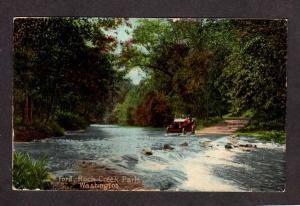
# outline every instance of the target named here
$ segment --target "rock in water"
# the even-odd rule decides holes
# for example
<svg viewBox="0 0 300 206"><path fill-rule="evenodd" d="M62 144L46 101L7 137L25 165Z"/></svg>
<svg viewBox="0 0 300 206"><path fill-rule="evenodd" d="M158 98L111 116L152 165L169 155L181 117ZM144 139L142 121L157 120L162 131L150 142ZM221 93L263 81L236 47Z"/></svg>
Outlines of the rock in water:
<svg viewBox="0 0 300 206"><path fill-rule="evenodd" d="M181 144L179 145L181 146L188 146L188 144L189 143L185 142Z"/></svg>
<svg viewBox="0 0 300 206"><path fill-rule="evenodd" d="M247 144L239 144L239 147L243 147L252 148L257 148L257 145Z"/></svg>
<svg viewBox="0 0 300 206"><path fill-rule="evenodd" d="M225 149L233 149L233 148L232 144L228 143L225 145Z"/></svg>
<svg viewBox="0 0 300 206"><path fill-rule="evenodd" d="M144 149L142 150L145 155L153 155L153 151L152 153L151 149Z"/></svg>
<svg viewBox="0 0 300 206"><path fill-rule="evenodd" d="M164 144L163 149L168 150L172 150L175 149L168 144Z"/></svg>

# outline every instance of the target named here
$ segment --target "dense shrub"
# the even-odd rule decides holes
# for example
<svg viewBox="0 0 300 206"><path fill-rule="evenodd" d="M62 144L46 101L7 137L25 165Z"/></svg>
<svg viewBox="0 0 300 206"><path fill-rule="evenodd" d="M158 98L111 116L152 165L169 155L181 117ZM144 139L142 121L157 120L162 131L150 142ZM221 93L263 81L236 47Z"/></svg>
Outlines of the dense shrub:
<svg viewBox="0 0 300 206"><path fill-rule="evenodd" d="M63 128L58 124L55 122L51 122L48 127L50 130L52 135L55 136L63 136L65 131L64 128Z"/></svg>
<svg viewBox="0 0 300 206"><path fill-rule="evenodd" d="M145 94L148 88L143 83L140 87L134 86L129 90L123 102L119 103L116 105L114 110L111 114L109 118L111 120L110 123L117 123L123 125L135 125L134 113L139 104L143 101Z"/></svg>
<svg viewBox="0 0 300 206"><path fill-rule="evenodd" d="M168 125L173 120L173 116L170 108L163 93L157 92L152 91L147 93L142 103L137 107L135 117L135 121L137 125L146 126L150 126L159 127Z"/></svg>
<svg viewBox="0 0 300 206"><path fill-rule="evenodd" d="M13 184L15 188L20 189L37 189L35 188L43 189L47 189L49 186L49 175L47 167L47 159L48 158L44 157L36 161L34 161L30 158L28 154L15 152L13 158Z"/></svg>
<svg viewBox="0 0 300 206"><path fill-rule="evenodd" d="M58 124L62 127L67 130L74 130L83 129L87 127L88 125L87 121L83 118L76 114L75 114L68 112L58 112L55 119Z"/></svg>
<svg viewBox="0 0 300 206"><path fill-rule="evenodd" d="M244 128L244 131L248 131L263 130L277 130L281 129L281 130L285 128L285 123L280 119L276 119L265 121L267 120L260 119L256 119L252 118L247 126L247 127Z"/></svg>
<svg viewBox="0 0 300 206"><path fill-rule="evenodd" d="M255 114L255 113L254 109L250 109L246 111L242 114L243 119L244 118L252 118Z"/></svg>
<svg viewBox="0 0 300 206"><path fill-rule="evenodd" d="M39 131L47 134L50 136L63 136L65 131L64 128L63 128L57 123L53 121L50 122L46 124L42 123L36 123L34 124L34 128Z"/></svg>
<svg viewBox="0 0 300 206"><path fill-rule="evenodd" d="M23 122L22 124L22 118L20 116L14 115L13 120L14 126L22 126Z"/></svg>

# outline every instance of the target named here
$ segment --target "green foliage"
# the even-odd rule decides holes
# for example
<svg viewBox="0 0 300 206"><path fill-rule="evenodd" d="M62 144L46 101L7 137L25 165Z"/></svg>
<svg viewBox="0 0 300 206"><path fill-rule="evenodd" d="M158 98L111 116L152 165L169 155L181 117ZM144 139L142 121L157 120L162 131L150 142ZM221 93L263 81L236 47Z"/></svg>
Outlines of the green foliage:
<svg viewBox="0 0 300 206"><path fill-rule="evenodd" d="M285 120L286 84L286 21L280 20L221 20L181 19L176 21L159 19L155 20L146 19L140 21L138 26L133 32L133 39L127 44L123 45L122 53L120 57L122 64L128 69L139 66L148 74L148 81L153 83L153 91L159 91L163 93L173 115L191 114L199 119L212 119L217 116L220 118L226 114L231 113L231 116L249 118L256 128L283 128ZM124 121L128 117L132 118L131 114L137 104L130 105L130 116L123 115ZM143 101L147 101L148 96L138 96ZM147 106L143 104L143 110L146 111ZM154 111L148 109L148 115ZM144 94L148 94L145 89ZM129 111L124 107L124 111Z"/></svg>
<svg viewBox="0 0 300 206"><path fill-rule="evenodd" d="M142 90L141 87L133 86L129 91L126 96L124 101L121 103L117 104L112 115L116 117L116 122L120 124L126 125L129 121L133 126L135 124L134 120L132 120L134 114L133 113L132 109L137 107L141 102L143 99L143 97L144 95Z"/></svg>
<svg viewBox="0 0 300 206"><path fill-rule="evenodd" d="M266 121L262 121L254 118L251 118L249 123L247 127L244 129L253 130L262 130L267 129L272 130L276 130L280 129L285 128L285 126L281 118L279 119L274 119Z"/></svg>
<svg viewBox="0 0 300 206"><path fill-rule="evenodd" d="M49 175L47 167L47 158L45 157L38 159L40 160L34 161L30 158L28 154L22 153L14 152L13 159L13 175L12 173L13 181L13 185L18 189L35 189L37 188L42 189L46 189L49 185Z"/></svg>
<svg viewBox="0 0 300 206"><path fill-rule="evenodd" d="M63 127L62 127L57 123L53 121L51 121L47 123L47 124L39 122L35 122L33 125L34 129L36 129L36 130L44 133L48 135L49 136L63 136L65 131Z"/></svg>
<svg viewBox="0 0 300 206"><path fill-rule="evenodd" d="M50 122L48 127L51 132L51 136L63 136L65 132L65 129L57 123L53 121L51 122Z"/></svg>
<svg viewBox="0 0 300 206"><path fill-rule="evenodd" d="M250 109L246 111L241 115L241 117L246 118L253 118L253 117L255 114L255 110L254 109Z"/></svg>
<svg viewBox="0 0 300 206"><path fill-rule="evenodd" d="M128 81L125 77L124 71L120 71L113 67L114 57L113 52L117 46L117 42L115 38L105 33L108 31L127 21L124 19L109 19L63 18L16 18L14 23L14 103L15 119L15 125L21 125L29 127L36 121L44 122L41 124L48 126L43 130L55 130L46 132L59 133L63 132L57 125L50 123L54 118L57 111L64 111L79 114L83 118L91 122L102 121L106 113L112 109L124 92L123 88L128 87ZM60 124L68 129L75 129L85 127L85 122L77 117L68 117L63 117L59 118ZM73 123L68 121L76 121Z"/></svg>
<svg viewBox="0 0 300 206"><path fill-rule="evenodd" d="M70 112L65 112L59 111L61 112L57 112L55 120L56 120L57 124L67 130L75 130L87 128L88 124L83 118L76 114L74 114Z"/></svg>
<svg viewBox="0 0 300 206"><path fill-rule="evenodd" d="M151 81L144 81L138 86L133 86L129 91L126 96L125 100L117 105L112 115L116 117L116 123L126 125L152 126L154 127L167 125L172 119L172 112L167 98L165 94L157 91Z"/></svg>
<svg viewBox="0 0 300 206"><path fill-rule="evenodd" d="M210 121L216 117L220 118L229 113L235 117L244 117L250 119L250 128L283 129L285 122L286 86L287 22L283 20L235 20L213 19L141 19L133 29L132 39L121 43L121 53L114 53L117 43L115 37L106 34L109 29L116 29L124 19L97 19L89 20L85 18L55 18L33 19L16 19L14 30L14 79L15 113L22 117L23 124L30 124L32 118L42 120L47 124L52 120L67 129L79 129L85 124L76 114L90 122L104 121L108 115L108 121L121 124L162 126L170 121L170 116L179 116L188 114L200 120ZM148 77L138 86L134 86L124 77L129 70L140 68ZM59 114L55 120L56 111L65 111L67 114ZM20 123L20 119L15 118L16 123ZM28 114L33 113L33 117Z"/></svg>
<svg viewBox="0 0 300 206"><path fill-rule="evenodd" d="M14 125L17 126L21 126L22 124L22 118L20 116L16 115L15 114L13 118L14 118L13 122L14 120Z"/></svg>
<svg viewBox="0 0 300 206"><path fill-rule="evenodd" d="M254 110L252 119L264 122L272 121L275 119L281 121L281 125L284 125L285 119L286 89L286 21L233 21L234 31L236 32L238 43L226 60L227 64L222 74L224 81L224 89L231 104L231 111L236 114L241 114L250 109Z"/></svg>

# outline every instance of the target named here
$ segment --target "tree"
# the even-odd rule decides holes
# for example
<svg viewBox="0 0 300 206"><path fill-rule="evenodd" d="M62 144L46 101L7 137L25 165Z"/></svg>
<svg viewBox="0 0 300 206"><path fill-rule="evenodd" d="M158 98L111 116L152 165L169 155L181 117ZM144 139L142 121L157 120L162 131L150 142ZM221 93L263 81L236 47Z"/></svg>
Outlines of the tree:
<svg viewBox="0 0 300 206"><path fill-rule="evenodd" d="M228 64L223 73L224 79L227 79L225 85L228 89L228 95L231 100L233 112L239 113L250 109L254 109L254 119L263 122L271 122L277 121L276 125L284 126L285 118L286 90L286 27L286 21L266 21L259 20L255 21L232 21L238 39L239 45L235 50L228 58Z"/></svg>

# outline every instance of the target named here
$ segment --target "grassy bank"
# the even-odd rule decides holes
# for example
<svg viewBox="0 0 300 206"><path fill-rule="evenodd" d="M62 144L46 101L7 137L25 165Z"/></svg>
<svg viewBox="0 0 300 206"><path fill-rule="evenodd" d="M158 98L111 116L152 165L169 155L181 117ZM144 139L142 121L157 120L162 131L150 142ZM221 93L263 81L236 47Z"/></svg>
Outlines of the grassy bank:
<svg viewBox="0 0 300 206"><path fill-rule="evenodd" d="M65 132L65 129L58 124L58 123L54 121L51 121L47 123L35 122L32 124L27 126L20 124L14 125L14 141L24 142L38 140L48 138L54 136L63 136Z"/></svg>
<svg viewBox="0 0 300 206"><path fill-rule="evenodd" d="M273 141L273 142L281 144L285 144L286 140L286 133L283 128L284 128L284 122L281 121L277 119L274 119L270 121L264 121L260 120L250 119L249 124L245 127L239 130L236 134L239 136L244 136L255 137L258 139L268 141ZM247 116L250 117L254 115L252 115Z"/></svg>
<svg viewBox="0 0 300 206"><path fill-rule="evenodd" d="M276 129L278 128L282 128L282 125L278 124L279 123L275 121L273 122L259 122L259 124L255 121L251 120L253 121L250 121L248 125L247 125L243 128L238 129L235 133L238 136L243 136L254 137L261 140L270 141L281 144L285 144L286 140L286 134L284 130L282 129ZM248 119L249 121L249 116L252 116L247 114L243 114L242 116L233 116L230 114L223 116L223 118L218 118L218 117L207 119L209 120L198 120L197 122L197 126L196 130L203 130L204 128L214 126L227 120L241 120Z"/></svg>
<svg viewBox="0 0 300 206"><path fill-rule="evenodd" d="M275 143L284 144L285 144L286 140L286 134L284 130L269 130L271 131L265 130L257 130L255 131L239 131L235 134L237 134L237 136L242 136L255 137L261 140L270 141L274 141Z"/></svg>
<svg viewBox="0 0 300 206"><path fill-rule="evenodd" d="M47 122L43 120L37 119L30 125L23 125L20 119L16 118L14 122L14 141L22 141L20 142L32 141L52 137L63 136L67 130L71 131L84 129L88 127L89 123L85 119L81 117L77 114L75 114L68 112L59 112Z"/></svg>

